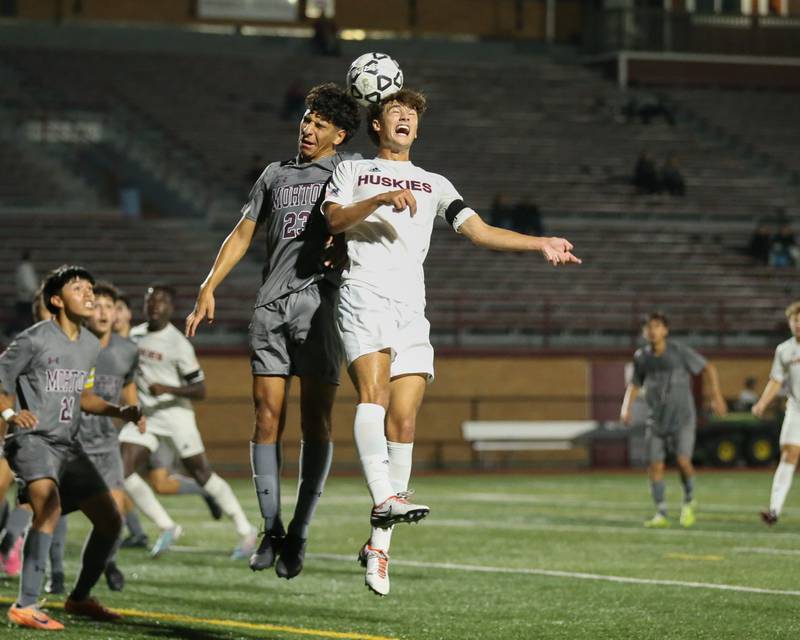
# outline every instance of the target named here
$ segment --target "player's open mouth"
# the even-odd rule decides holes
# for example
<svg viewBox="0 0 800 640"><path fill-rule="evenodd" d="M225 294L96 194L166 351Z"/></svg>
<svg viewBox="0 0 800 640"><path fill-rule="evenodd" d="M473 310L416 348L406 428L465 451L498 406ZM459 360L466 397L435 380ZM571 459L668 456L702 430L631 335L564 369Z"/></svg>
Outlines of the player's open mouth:
<svg viewBox="0 0 800 640"><path fill-rule="evenodd" d="M302 139L304 140L301 140L301 146L305 148L310 148L314 147L314 143L313 140L306 139Z"/></svg>
<svg viewBox="0 0 800 640"><path fill-rule="evenodd" d="M410 129L411 128L406 125L398 125L395 130L396 134L401 135L408 136L410 133Z"/></svg>

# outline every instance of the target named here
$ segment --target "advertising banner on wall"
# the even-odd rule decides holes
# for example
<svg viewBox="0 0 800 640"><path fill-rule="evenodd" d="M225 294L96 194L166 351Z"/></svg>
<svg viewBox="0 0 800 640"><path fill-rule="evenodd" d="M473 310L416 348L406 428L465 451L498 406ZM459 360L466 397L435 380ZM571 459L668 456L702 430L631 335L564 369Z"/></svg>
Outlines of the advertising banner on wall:
<svg viewBox="0 0 800 640"><path fill-rule="evenodd" d="M278 21L295 22L298 17L298 5L297 0L198 0L198 17L203 18L250 21Z"/></svg>

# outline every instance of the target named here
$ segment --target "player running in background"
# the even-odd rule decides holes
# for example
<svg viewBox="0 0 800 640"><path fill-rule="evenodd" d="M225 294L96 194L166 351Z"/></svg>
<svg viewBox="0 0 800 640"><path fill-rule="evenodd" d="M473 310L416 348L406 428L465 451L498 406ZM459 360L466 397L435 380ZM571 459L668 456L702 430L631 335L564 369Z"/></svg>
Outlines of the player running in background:
<svg viewBox="0 0 800 640"><path fill-rule="evenodd" d="M133 328L129 337L137 344L139 351L139 368L136 378L139 399L148 422L146 433L141 433L132 425L125 425L120 434L126 471L140 469L146 464L150 454L155 453L161 443L173 448L186 470L233 521L236 532L240 540L231 557L238 558L249 557L256 545L256 530L249 522L229 484L213 471L208 461L192 407L192 400L203 400L206 394L204 375L191 344L171 322L174 306L175 293L172 286L157 284L148 288L145 297L146 322ZM162 533L152 550L154 556L160 555L179 537L181 530L158 502L147 484L135 470L126 477L125 486L137 506L155 521Z"/></svg>
<svg viewBox="0 0 800 640"><path fill-rule="evenodd" d="M448 179L413 165L409 158L427 102L421 94L405 89L368 110L368 134L379 149L376 159L343 162L338 166L327 189L323 210L331 232L346 234L349 264L343 275L338 321L350 374L359 395L354 427L355 441L374 506L371 515L372 534L358 556L366 568L366 584L375 594L386 595L389 591L388 559L393 524L425 518L429 508L406 500L417 414L428 382L433 379L433 350L429 339L430 325L425 316L424 262L437 216L478 246L501 251L529 251L541 253L553 265L581 262L571 253L572 245L564 239L532 237L488 225L466 204Z"/></svg>
<svg viewBox="0 0 800 640"><path fill-rule="evenodd" d="M134 379L138 362L138 350L133 342L114 333L112 329L116 313L117 289L108 283L97 283L94 288L94 307L93 314L85 325L100 341L101 350L96 362L94 392L108 402L116 404L137 405L137 394ZM123 469L117 430L111 418L82 413L80 419L78 439L108 487L120 513L124 515L126 511ZM51 554L51 576L47 591L52 594L64 593L63 555L66 539L67 517L63 515L52 539ZM104 572L110 590L119 591L124 587L124 576L115 563L114 553L109 560Z"/></svg>
<svg viewBox="0 0 800 640"><path fill-rule="evenodd" d="M800 301L793 303L787 307L785 313L792 336L777 346L775 353L769 380L757 403L751 409L753 415L762 418L771 403L785 385L788 397L779 441L781 449L781 459L774 475L771 492L769 509L761 513L762 520L769 526L777 522L790 489L797 464L800 457L800 372L797 367L800 362Z"/></svg>
<svg viewBox="0 0 800 640"><path fill-rule="evenodd" d="M693 349L677 341L669 339L669 321L662 312L652 312L643 321L643 332L648 344L635 352L633 379L627 388L621 409L621 422L631 424L633 403L643 388L649 409L646 440L649 462L648 471L652 497L656 506L656 514L643 525L649 528L669 528L664 477L664 464L667 450L674 451L684 491L684 496L679 523L685 527L691 527L695 522L694 482L695 472L692 462L696 432L696 413L692 389L692 376L703 373L710 389L712 411L721 417L727 413L727 406L721 393L716 368Z"/></svg>
<svg viewBox="0 0 800 640"><path fill-rule="evenodd" d="M265 225L268 261L257 297L249 334L255 415L255 424L251 445L251 462L255 487L264 524L263 539L249 562L253 571L275 566L277 575L289 579L299 574L303 567L309 525L326 480L332 460L331 411L339 378L342 354L335 323L335 310L338 300L339 273L324 254L331 237L317 208L325 185L335 167L344 157L336 150L356 133L359 123L359 108L352 98L332 83L313 88L305 99L307 109L300 124L297 156L291 160L269 164L254 186L240 220L223 243L212 268L201 288L194 310L186 320L186 335L192 337L205 317L212 323L215 316L214 292L247 251L259 225ZM296 507L285 538L280 515L280 443L285 424L289 382L292 375L300 377L302 440L300 458L300 473Z"/></svg>
<svg viewBox="0 0 800 640"><path fill-rule="evenodd" d="M93 277L82 267L61 266L45 279L43 298L54 318L34 325L20 334L0 356L0 413L10 426L4 444L6 456L22 488L21 497L33 507L33 521L25 539L18 600L9 608L8 619L16 625L42 629L59 629L64 627L39 610L37 603L53 533L61 515L80 508L94 526L83 550L81 572L65 606L67 612L104 621L117 620L119 616L106 609L89 595L106 566L121 529L121 519L108 487L76 438L81 411L136 422L140 420L141 412L137 406L120 406L108 402L93 392L95 363L101 348L97 338L81 326L93 313ZM16 391L16 410L10 394Z"/></svg>

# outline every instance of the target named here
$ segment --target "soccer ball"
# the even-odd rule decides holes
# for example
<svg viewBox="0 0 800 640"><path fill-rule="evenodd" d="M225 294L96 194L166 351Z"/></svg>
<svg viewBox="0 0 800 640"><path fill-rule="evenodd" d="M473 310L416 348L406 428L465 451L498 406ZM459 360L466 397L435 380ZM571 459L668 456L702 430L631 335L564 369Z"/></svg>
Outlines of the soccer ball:
<svg viewBox="0 0 800 640"><path fill-rule="evenodd" d="M366 106L379 103L384 99L397 92L403 87L403 73L396 61L386 54L380 53L367 53L354 60L347 73L346 82L347 88L350 93L361 105Z"/></svg>

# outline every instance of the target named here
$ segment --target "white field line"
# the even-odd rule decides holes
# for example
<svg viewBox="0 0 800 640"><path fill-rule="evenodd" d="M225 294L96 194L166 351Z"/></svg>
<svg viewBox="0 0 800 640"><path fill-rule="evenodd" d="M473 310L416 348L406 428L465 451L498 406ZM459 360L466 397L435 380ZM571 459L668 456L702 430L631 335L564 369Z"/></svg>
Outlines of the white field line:
<svg viewBox="0 0 800 640"><path fill-rule="evenodd" d="M437 569L481 573L521 575L530 575L581 580L600 581L627 584L664 586L725 591L766 595L774 595L800 597L800 590L783 590L716 583L639 578L611 575L541 569L521 568L515 568L449 563L426 562L406 560L393 560L391 564L403 566L427 569ZM326 560L353 562L353 556L334 554L309 554L313 557Z"/></svg>
<svg viewBox="0 0 800 640"><path fill-rule="evenodd" d="M781 549L765 547L735 547L732 551L739 553L746 553L770 555L800 556L800 550L794 549Z"/></svg>

